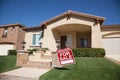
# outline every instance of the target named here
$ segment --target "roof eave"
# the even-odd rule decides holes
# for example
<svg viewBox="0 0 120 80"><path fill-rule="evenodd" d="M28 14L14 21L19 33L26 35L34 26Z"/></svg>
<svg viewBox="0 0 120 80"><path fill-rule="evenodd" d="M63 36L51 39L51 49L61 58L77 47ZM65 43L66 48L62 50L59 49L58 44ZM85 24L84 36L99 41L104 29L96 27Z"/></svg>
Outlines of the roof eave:
<svg viewBox="0 0 120 80"><path fill-rule="evenodd" d="M73 15L80 16L92 19L96 20L100 22L100 26L105 20L105 18L103 17L92 15L83 13L75 12L70 10L68 11L63 13L48 20L41 23L43 24L40 25L48 25L54 21L58 19L67 15Z"/></svg>
<svg viewBox="0 0 120 80"><path fill-rule="evenodd" d="M4 27L8 27L15 26L25 27L27 26L24 26L24 25L20 23L15 23L17 24L11 24L5 25L1 25L0 28Z"/></svg>
<svg viewBox="0 0 120 80"><path fill-rule="evenodd" d="M26 31L33 30L42 30L44 28L41 26L37 26L35 27L26 27L22 29Z"/></svg>

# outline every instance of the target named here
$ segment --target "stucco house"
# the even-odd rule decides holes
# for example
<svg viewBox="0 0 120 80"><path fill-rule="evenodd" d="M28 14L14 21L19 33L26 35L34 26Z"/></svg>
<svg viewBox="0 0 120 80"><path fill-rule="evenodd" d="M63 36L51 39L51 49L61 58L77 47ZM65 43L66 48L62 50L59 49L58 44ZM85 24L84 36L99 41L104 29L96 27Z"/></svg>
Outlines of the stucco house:
<svg viewBox="0 0 120 80"><path fill-rule="evenodd" d="M83 13L71 11L67 11L44 22L39 26L35 27L31 27L24 29L26 32L25 36L25 40L26 44L25 47L26 51L28 49L40 47L40 44L38 43L42 43L42 47L44 48L48 48L51 52L53 52L57 50L57 48L63 48L67 47L74 48L105 48L107 54L119 54L120 50L119 51L120 43L120 26L119 24L111 25L102 25L105 19L104 17L97 16Z"/></svg>
<svg viewBox="0 0 120 80"><path fill-rule="evenodd" d="M25 50L29 49L40 48L40 43L42 48L48 48L51 52L55 52L59 47L59 49L67 47L74 48L103 48L106 50L106 54L120 54L120 26L119 24L107 25L102 25L102 24L105 20L105 18L103 17L93 15L84 13L77 12L71 11L70 10L68 11L63 13L50 19L46 21L41 23L41 25L34 27L24 27L23 29L25 33L25 36L24 41L26 42L25 46Z"/></svg>

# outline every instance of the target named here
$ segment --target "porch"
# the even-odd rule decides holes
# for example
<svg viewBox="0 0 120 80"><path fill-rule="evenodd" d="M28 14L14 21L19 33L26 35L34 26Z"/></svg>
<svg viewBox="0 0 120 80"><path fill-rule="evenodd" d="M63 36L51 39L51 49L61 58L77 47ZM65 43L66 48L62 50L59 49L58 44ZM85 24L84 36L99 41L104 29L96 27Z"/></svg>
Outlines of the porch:
<svg viewBox="0 0 120 80"><path fill-rule="evenodd" d="M52 30L54 37L54 38L56 42L57 48L61 49L66 47L75 48L90 48L91 46L91 27L86 25L76 24L68 24L64 25L58 26L52 29Z"/></svg>

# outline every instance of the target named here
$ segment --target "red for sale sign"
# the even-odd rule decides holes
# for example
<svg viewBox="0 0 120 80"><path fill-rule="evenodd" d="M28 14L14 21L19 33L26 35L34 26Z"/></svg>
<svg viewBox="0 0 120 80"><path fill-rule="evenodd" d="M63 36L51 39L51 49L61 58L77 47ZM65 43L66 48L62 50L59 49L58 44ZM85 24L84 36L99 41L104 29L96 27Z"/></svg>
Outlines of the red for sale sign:
<svg viewBox="0 0 120 80"><path fill-rule="evenodd" d="M74 64L75 62L74 61L74 57L71 49L70 48L67 48L63 49L57 50L57 53L59 61L61 65L68 64Z"/></svg>

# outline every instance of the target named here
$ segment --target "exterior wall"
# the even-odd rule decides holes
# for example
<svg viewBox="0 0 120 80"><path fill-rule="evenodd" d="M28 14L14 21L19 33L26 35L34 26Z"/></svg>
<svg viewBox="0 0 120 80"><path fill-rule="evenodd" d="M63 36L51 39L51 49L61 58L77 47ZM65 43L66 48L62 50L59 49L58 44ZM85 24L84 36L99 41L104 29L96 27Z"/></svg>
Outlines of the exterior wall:
<svg viewBox="0 0 120 80"><path fill-rule="evenodd" d="M26 31L25 38L25 42L26 42L25 46L25 50L30 49L36 48L40 48L40 46L36 46L32 45L33 35L34 34L41 33L41 30L33 30L31 31Z"/></svg>
<svg viewBox="0 0 120 80"><path fill-rule="evenodd" d="M20 29L18 26L17 35L17 40L16 49L22 50L23 49L22 46L23 46L22 42L24 42L25 36L25 31L21 30Z"/></svg>
<svg viewBox="0 0 120 80"><path fill-rule="evenodd" d="M1 28L0 29L0 34L1 32L0 37L0 43L7 43L8 42L16 44L17 42L17 29L16 31L17 27L15 27L15 30L13 34L12 30L12 27L8 27L8 30L7 37L2 37L2 36L4 32L4 27L3 27ZM15 44L15 48L16 50L16 46Z"/></svg>
<svg viewBox="0 0 120 80"><path fill-rule="evenodd" d="M20 27L18 26L14 26L15 27L15 31L13 32L12 33L13 26L10 26L8 28L7 37L2 37L2 36L4 32L4 27L0 27L0 34L1 32L0 37L0 43L14 43L15 46L13 47L16 49L22 49L22 45L21 44L24 39L24 36L25 32L23 31L24 32L20 32Z"/></svg>
<svg viewBox="0 0 120 80"><path fill-rule="evenodd" d="M68 20L65 18L60 19L60 20L48 25L46 29L44 31L44 36L43 40L42 44L43 42L43 47L47 47L48 48L52 51L54 51L52 52L56 51L57 48L55 47L57 46L56 43L54 35L52 29L57 28L55 27L60 27L61 25L72 24L80 24L84 25L91 26L92 30L92 47L101 48L102 46L102 42L100 29L100 25L99 24L94 26L94 22L96 21L92 20L86 18L73 16Z"/></svg>
<svg viewBox="0 0 120 80"><path fill-rule="evenodd" d="M43 42L42 47L47 48L51 51L54 51L52 52L56 51L57 48L56 45L57 47L56 43L53 33L51 29L48 29L48 26L47 29L44 30L44 36L42 42L42 44Z"/></svg>
<svg viewBox="0 0 120 80"><path fill-rule="evenodd" d="M100 24L95 24L97 25L92 25L92 32L91 30L92 34L92 43L91 41L92 45L91 43L92 48L103 48L102 39L101 35Z"/></svg>

